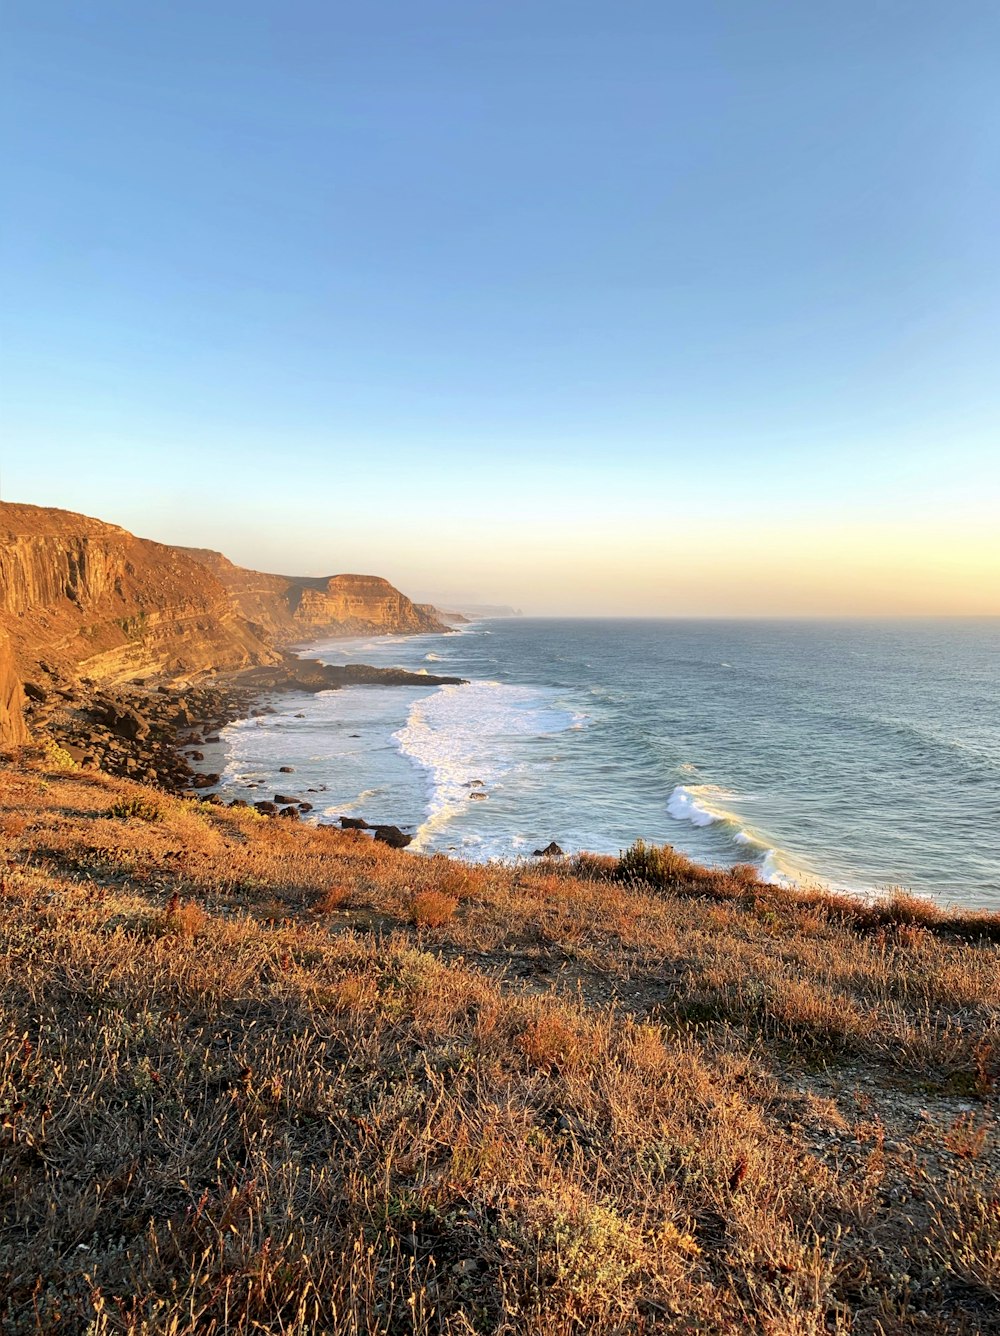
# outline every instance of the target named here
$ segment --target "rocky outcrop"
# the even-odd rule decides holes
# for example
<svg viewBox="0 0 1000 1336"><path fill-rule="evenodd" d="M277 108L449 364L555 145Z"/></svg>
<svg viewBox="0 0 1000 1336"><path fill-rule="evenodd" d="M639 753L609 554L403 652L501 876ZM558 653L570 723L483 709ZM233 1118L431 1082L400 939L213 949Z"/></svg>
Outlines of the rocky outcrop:
<svg viewBox="0 0 1000 1336"><path fill-rule="evenodd" d="M263 573L238 567L219 553L203 549L176 549L201 563L230 593L244 617L278 640L290 641L326 634L405 634L448 630L434 608L414 603L386 580L370 575L342 574L329 577L293 577Z"/></svg>
<svg viewBox="0 0 1000 1336"><path fill-rule="evenodd" d="M238 610L225 587L201 564L176 549L137 537L120 528L75 513L3 502L0 506L0 622L7 627L15 662L25 676L42 660L98 681L117 682L139 675L155 675L172 679L193 677L210 670L239 668L275 662L278 654Z"/></svg>
<svg viewBox="0 0 1000 1336"><path fill-rule="evenodd" d="M12 651L2 628L0 628L0 749L18 746L26 740L26 732L22 711L22 688L14 663Z"/></svg>

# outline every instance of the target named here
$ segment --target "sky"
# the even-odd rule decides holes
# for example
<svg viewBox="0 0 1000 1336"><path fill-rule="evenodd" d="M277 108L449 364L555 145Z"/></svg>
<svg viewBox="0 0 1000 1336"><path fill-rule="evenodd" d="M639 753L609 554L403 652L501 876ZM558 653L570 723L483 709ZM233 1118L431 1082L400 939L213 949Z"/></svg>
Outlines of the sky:
<svg viewBox="0 0 1000 1336"><path fill-rule="evenodd" d="M972 0L752 0L175 0L160 6L125 0L6 0L0 15L0 482L3 498L84 511L162 541L217 547L239 563L296 574L374 571L423 599L514 604L533 614L716 615L1000 613L1000 5Z"/></svg>

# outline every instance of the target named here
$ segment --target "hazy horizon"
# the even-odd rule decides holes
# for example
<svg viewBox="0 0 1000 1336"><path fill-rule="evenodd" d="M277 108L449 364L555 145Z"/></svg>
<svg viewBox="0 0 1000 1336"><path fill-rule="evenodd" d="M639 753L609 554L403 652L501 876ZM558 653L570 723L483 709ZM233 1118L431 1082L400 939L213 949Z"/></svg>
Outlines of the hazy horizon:
<svg viewBox="0 0 1000 1336"><path fill-rule="evenodd" d="M60 0L13 0L2 20L0 130L5 166L0 256L6 299L0 314L3 496L85 512L161 541L217 548L239 564L294 573L371 572L434 602L511 604L535 615L723 616L1000 615L1000 263L1000 91L995 68L1000 11L983 3L810 6L672 3L470 6L451 0L381 0L362 8L304 0L89 9Z"/></svg>

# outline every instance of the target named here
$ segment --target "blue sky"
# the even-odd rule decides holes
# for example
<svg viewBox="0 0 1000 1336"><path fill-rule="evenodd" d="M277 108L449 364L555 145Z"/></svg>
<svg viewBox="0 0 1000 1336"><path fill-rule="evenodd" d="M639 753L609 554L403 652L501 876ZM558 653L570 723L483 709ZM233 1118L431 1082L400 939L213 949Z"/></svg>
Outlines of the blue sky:
<svg viewBox="0 0 1000 1336"><path fill-rule="evenodd" d="M3 181L0 400L4 497L83 510L164 540L214 545L244 563L292 571L377 570L419 594L510 601L540 612L1000 611L1000 557L994 532L1000 495L1000 79L1000 8L991 3L717 1L303 3L7 0L0 51Z"/></svg>

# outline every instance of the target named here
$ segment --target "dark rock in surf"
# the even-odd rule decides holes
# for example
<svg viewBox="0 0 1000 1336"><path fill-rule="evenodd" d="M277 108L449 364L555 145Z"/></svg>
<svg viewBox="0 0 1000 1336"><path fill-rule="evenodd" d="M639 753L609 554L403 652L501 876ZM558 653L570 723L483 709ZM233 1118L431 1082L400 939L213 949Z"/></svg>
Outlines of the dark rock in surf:
<svg viewBox="0 0 1000 1336"><path fill-rule="evenodd" d="M556 842L552 841L543 849L536 849L533 853L533 857L547 857L564 856L564 852Z"/></svg>
<svg viewBox="0 0 1000 1336"><path fill-rule="evenodd" d="M407 847L413 841L413 836L407 835L397 827L390 825L378 825L373 827L375 840L386 844L393 848L400 849Z"/></svg>

